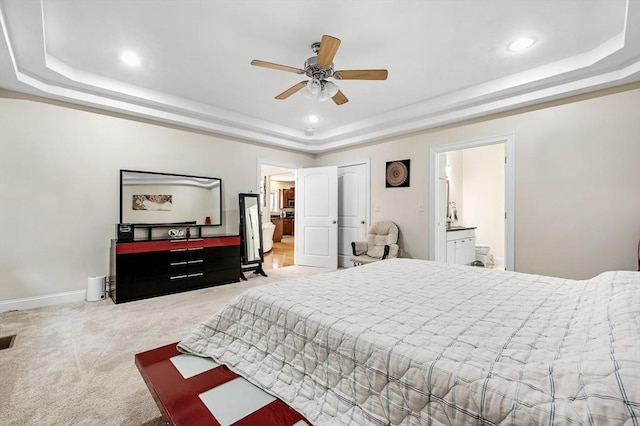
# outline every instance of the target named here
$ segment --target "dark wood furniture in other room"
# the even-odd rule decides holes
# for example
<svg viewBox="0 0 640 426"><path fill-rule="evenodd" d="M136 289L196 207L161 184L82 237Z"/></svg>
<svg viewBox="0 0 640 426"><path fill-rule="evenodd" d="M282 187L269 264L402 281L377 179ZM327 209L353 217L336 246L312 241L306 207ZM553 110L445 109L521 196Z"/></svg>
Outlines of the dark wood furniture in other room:
<svg viewBox="0 0 640 426"><path fill-rule="evenodd" d="M283 223L284 219L280 218L272 218L271 221L275 226L273 237L273 242L281 242L283 234Z"/></svg>

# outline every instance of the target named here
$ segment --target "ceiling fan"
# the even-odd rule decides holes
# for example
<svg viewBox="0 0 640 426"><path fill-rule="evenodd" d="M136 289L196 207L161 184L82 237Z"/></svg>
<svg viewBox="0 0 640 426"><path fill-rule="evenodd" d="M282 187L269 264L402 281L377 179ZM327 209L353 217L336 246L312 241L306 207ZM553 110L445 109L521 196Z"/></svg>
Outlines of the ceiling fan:
<svg viewBox="0 0 640 426"><path fill-rule="evenodd" d="M306 96L324 101L330 98L339 106L349 101L346 97L333 82L326 80L331 77L338 80L386 80L389 72L385 69L353 70L334 70L333 61L341 41L333 36L323 35L321 41L312 44L311 48L316 55L309 58L305 61L304 68L297 68L254 59L251 65L274 69L299 74L305 74L311 79L302 81L293 86L276 96L275 99L283 100L306 87Z"/></svg>

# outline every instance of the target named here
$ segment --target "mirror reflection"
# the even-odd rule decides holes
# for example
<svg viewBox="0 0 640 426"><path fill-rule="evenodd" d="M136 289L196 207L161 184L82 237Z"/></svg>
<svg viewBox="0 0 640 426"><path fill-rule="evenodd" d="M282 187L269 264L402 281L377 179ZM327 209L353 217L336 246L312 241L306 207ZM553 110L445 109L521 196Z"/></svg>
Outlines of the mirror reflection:
<svg viewBox="0 0 640 426"><path fill-rule="evenodd" d="M262 247L261 222L259 202L259 198L258 194L240 194L240 217L241 221L240 225L242 235L244 258L242 263L246 264L258 262L263 262Z"/></svg>
<svg viewBox="0 0 640 426"><path fill-rule="evenodd" d="M267 276L262 267L263 258L263 246L260 200L259 194L244 194L240 193L239 198L240 226L240 232L242 251L242 258L241 279L248 280L243 272L252 271L256 274Z"/></svg>
<svg viewBox="0 0 640 426"><path fill-rule="evenodd" d="M221 225L221 179L215 178L139 171L121 170L120 181L121 202L120 223L147 224L174 223L191 223L205 225Z"/></svg>

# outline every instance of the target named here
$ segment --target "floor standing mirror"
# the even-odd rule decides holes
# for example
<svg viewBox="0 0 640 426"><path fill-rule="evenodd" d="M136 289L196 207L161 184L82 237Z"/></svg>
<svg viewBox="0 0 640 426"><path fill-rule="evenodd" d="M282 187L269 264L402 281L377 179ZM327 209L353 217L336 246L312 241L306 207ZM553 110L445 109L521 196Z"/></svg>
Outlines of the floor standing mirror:
<svg viewBox="0 0 640 426"><path fill-rule="evenodd" d="M259 194L247 193L239 193L239 200L240 224L240 231L242 251L242 259L241 278L246 281L247 279L243 272L249 271L265 276L267 276L262 267L262 264L264 260L262 242L262 224L259 198Z"/></svg>

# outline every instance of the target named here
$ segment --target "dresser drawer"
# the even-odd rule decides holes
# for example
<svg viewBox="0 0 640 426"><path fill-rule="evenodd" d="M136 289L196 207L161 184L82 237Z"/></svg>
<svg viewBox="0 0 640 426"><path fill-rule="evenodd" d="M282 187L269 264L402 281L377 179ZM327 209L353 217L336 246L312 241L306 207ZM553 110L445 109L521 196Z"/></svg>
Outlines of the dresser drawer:
<svg viewBox="0 0 640 426"><path fill-rule="evenodd" d="M229 247L206 248L201 255L204 262L204 270L211 270L232 268L240 265L240 246L231 246Z"/></svg>
<svg viewBox="0 0 640 426"><path fill-rule="evenodd" d="M116 271L119 281L125 282L139 280L150 280L165 277L171 272L170 262L172 258L168 252L153 252L151 253L137 253L118 255L116 259Z"/></svg>
<svg viewBox="0 0 640 426"><path fill-rule="evenodd" d="M114 297L115 302L119 303L142 299L150 297L158 296L185 291L186 289L186 279L172 280L166 277L152 280L139 280L128 282L122 282L116 279Z"/></svg>
<svg viewBox="0 0 640 426"><path fill-rule="evenodd" d="M194 273L189 277L189 281L187 284L190 289L203 288L228 283L237 282L240 278L240 268L239 265L234 268L221 269L213 271L207 271L200 273Z"/></svg>

